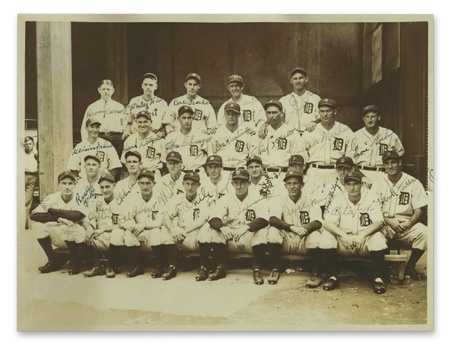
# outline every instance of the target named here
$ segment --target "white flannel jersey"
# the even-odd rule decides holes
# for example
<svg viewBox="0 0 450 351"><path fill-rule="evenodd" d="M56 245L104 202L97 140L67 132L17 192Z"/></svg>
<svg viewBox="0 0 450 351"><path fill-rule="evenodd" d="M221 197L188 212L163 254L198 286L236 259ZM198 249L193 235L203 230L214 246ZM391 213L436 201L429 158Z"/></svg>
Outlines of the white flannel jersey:
<svg viewBox="0 0 450 351"><path fill-rule="evenodd" d="M152 197L148 201L144 200L141 193L134 193L126 200L125 204L128 209L131 209L131 214L130 219L134 220L135 223L144 223L149 226L156 227L161 227L163 217L165 213L165 208L164 204L160 202L158 196L153 192Z"/></svg>
<svg viewBox="0 0 450 351"><path fill-rule="evenodd" d="M122 164L113 145L108 141L98 137L97 141L92 144L87 141L83 141L77 144L70 155L67 168L71 170L78 171L81 178L86 177L84 166L84 158L88 155L96 156L101 162L100 169L105 171L109 171L116 168L121 168Z"/></svg>
<svg viewBox="0 0 450 351"><path fill-rule="evenodd" d="M25 172L30 172L34 173L38 171L38 164L34 150L33 151L29 153L23 152L24 156L24 164Z"/></svg>
<svg viewBox="0 0 450 351"><path fill-rule="evenodd" d="M131 127L131 133L137 133L137 127L135 122L135 118L138 112L145 111L149 113L152 119L151 126L153 131L157 130L161 128L162 122L168 106L167 105L166 101L156 96L155 96L149 100L144 100L142 96L138 96L131 99L126 109L126 114L127 116L131 114L133 117L133 123Z"/></svg>
<svg viewBox="0 0 450 351"><path fill-rule="evenodd" d="M355 132L355 140L354 159L356 164L373 167L383 167L382 155L387 151L396 151L401 156L403 156L405 152L404 148L398 136L393 131L379 126L378 132L374 135L370 134L365 128L363 128Z"/></svg>
<svg viewBox="0 0 450 351"><path fill-rule="evenodd" d="M125 164L126 163L125 154L129 151L138 151L142 158L142 168L149 169L153 171L162 168L161 157L163 150L163 139L159 138L155 133L151 132L147 137L141 138L138 133L133 134L126 139L124 143L124 147L121 158L121 162Z"/></svg>
<svg viewBox="0 0 450 351"><path fill-rule="evenodd" d="M98 183L98 180L91 184L86 178L82 178L78 180L78 181L74 189L75 198L78 204L88 207L91 200L102 196L100 186Z"/></svg>
<svg viewBox="0 0 450 351"><path fill-rule="evenodd" d="M317 95L307 90L302 96L300 96L293 92L279 99L282 104L285 115L285 123L291 127L301 132L305 131L308 124L319 118L318 105L321 98Z"/></svg>
<svg viewBox="0 0 450 351"><path fill-rule="evenodd" d="M110 99L107 101L102 100L104 99L100 99L89 105L85 112L83 120L80 128L81 134L81 140L83 141L87 140L88 136L86 128L86 122L88 118L96 117L100 120L101 124L100 128L100 132L118 132L122 133L126 124L126 120L125 107L120 103L114 100Z"/></svg>
<svg viewBox="0 0 450 351"><path fill-rule="evenodd" d="M123 179L116 183L116 185L114 189L115 197L119 205L121 205L130 197L136 194L140 194L140 189L139 184L135 181L131 181L130 177L127 177Z"/></svg>
<svg viewBox="0 0 450 351"><path fill-rule="evenodd" d="M202 174L200 181L201 182L200 187L198 191L199 194L203 194L210 197L216 201L229 193L233 192L234 189L231 183L231 177L227 174L222 173L221 178L217 184L213 184L208 176Z"/></svg>
<svg viewBox="0 0 450 351"><path fill-rule="evenodd" d="M270 199L270 217L275 217L291 225L300 227L308 224L316 220L322 222L320 206L314 205L309 197L302 194L299 200L295 203L290 197L286 191L283 195L277 196Z"/></svg>
<svg viewBox="0 0 450 351"><path fill-rule="evenodd" d="M225 106L227 103L232 102L238 103L241 109L241 114L239 120L239 125L243 127L248 127L252 130L256 132L257 130L257 126L266 121L266 117L264 109L262 105L255 97L243 94L240 102L235 101L231 98L223 103L220 108L218 112L217 117L218 124L224 126L226 125Z"/></svg>
<svg viewBox="0 0 450 351"><path fill-rule="evenodd" d="M108 227L114 225L121 224L127 221L131 218L130 208L119 204L116 197L108 204L105 201L103 197L102 197L90 202L90 209L88 217L89 221L94 229L100 229Z"/></svg>
<svg viewBox="0 0 450 351"><path fill-rule="evenodd" d="M180 130L180 124L178 118L178 111L181 106L187 105L191 107L194 111L193 121L192 125L194 129L199 129L204 130L208 128L212 128L217 126L217 121L215 113L213 108L209 101L198 95L196 96L194 100L190 100L187 95L183 95L172 100L169 105L166 113L163 120L163 124L168 124L173 126L175 130Z"/></svg>
<svg viewBox="0 0 450 351"><path fill-rule="evenodd" d="M190 226L200 218L209 218L210 208L214 205L214 200L207 196L197 193L196 198L191 202L187 200L185 194L181 194L174 197L170 200L166 207L166 211L165 215L172 221L174 225L180 228L186 228Z"/></svg>
<svg viewBox="0 0 450 351"><path fill-rule="evenodd" d="M301 192L303 197L304 196L311 200L313 204L319 204L324 201L321 200L322 190L322 185L313 178L305 175L303 177L303 187ZM284 181L282 181L274 187L273 192L273 196L282 195L288 194Z"/></svg>

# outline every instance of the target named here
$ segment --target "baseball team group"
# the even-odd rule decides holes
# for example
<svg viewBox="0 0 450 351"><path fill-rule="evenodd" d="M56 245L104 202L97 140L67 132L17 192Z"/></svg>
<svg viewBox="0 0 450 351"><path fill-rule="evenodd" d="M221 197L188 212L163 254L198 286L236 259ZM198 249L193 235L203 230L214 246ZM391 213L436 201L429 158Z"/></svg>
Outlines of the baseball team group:
<svg viewBox="0 0 450 351"><path fill-rule="evenodd" d="M198 95L203 80L198 73L189 73L185 79L186 94L167 102L155 95L159 80L153 72L142 76L142 95L132 98L126 107L112 99L114 88L112 80L102 80L97 88L101 98L88 106L81 127L81 142L74 147L65 170L57 178L59 191L46 197L29 215L29 225L49 261L38 270L45 274L60 270L66 262L53 248L69 249L68 275L80 274L82 258L86 256L93 265L83 273L85 277L104 276L112 278L121 273L124 253L131 261L131 268L125 275L130 278L145 274L147 253L151 251L157 262L150 277L169 281L177 276L177 255L183 252L197 252L201 258L195 281L216 281L227 276L227 257L230 252L251 254L254 284L276 284L280 278L283 253L309 255L312 273L305 286L333 290L339 287L339 257L361 256L370 258L373 267L372 288L377 295L386 292L384 261L390 239L403 242L412 248L405 273L415 280L423 280L423 274L417 271L416 264L427 248L428 227L420 221L428 205L427 193L419 180L402 171L402 157L406 151L395 131L380 126L381 116L379 107L370 104L361 109L361 128L355 132L339 121L337 103L331 98L322 98L307 90L308 74L304 68L295 67L289 76L294 91L278 99L263 104L255 97L244 94L244 78L232 74L225 83L231 96L216 113L209 101ZM31 154L33 139L25 140L26 166L26 182L30 182L37 171L37 163ZM268 278L263 275L263 261L270 263ZM28 191L27 206L32 202ZM108 260L100 259L106 252Z"/></svg>

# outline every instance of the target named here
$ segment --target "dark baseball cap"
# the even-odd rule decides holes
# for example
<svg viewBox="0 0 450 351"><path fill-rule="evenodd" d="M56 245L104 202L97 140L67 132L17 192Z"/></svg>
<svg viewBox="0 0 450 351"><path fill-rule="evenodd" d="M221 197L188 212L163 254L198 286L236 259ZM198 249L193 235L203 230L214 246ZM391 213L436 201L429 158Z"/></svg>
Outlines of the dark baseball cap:
<svg viewBox="0 0 450 351"><path fill-rule="evenodd" d="M181 116L183 113L188 112L192 115L194 115L194 111L191 107L187 105L184 105L180 107L178 111L178 116Z"/></svg>
<svg viewBox="0 0 450 351"><path fill-rule="evenodd" d="M355 166L353 161L350 157L342 156L336 160L336 168L339 167L343 167L351 169Z"/></svg>
<svg viewBox="0 0 450 351"><path fill-rule="evenodd" d="M374 112L378 114L380 112L378 107L374 105L367 105L369 106L365 106L362 110L362 116L363 116L370 112Z"/></svg>
<svg viewBox="0 0 450 351"><path fill-rule="evenodd" d="M227 84L229 84L233 82L235 82L239 83L243 85L244 83L243 78L239 75L231 75L227 80Z"/></svg>
<svg viewBox="0 0 450 351"><path fill-rule="evenodd" d="M188 81L190 79L194 79L199 83L201 83L201 77L196 73L189 73L186 77L185 81Z"/></svg>
<svg viewBox="0 0 450 351"><path fill-rule="evenodd" d="M383 162L387 161L389 159L397 159L397 160L401 158L397 152L395 151L388 151L383 154L382 159Z"/></svg>
<svg viewBox="0 0 450 351"><path fill-rule="evenodd" d="M146 111L141 111L137 113L135 118L144 117L150 120L152 120L150 114Z"/></svg>
<svg viewBox="0 0 450 351"><path fill-rule="evenodd" d="M100 119L96 116L93 117L89 118L88 118L86 122L86 126L88 126L94 124L100 124L100 125L102 124Z"/></svg>
<svg viewBox="0 0 450 351"><path fill-rule="evenodd" d="M152 73L145 73L142 78L142 80L147 79L145 78L150 78L155 80L158 81L158 79L156 75Z"/></svg>
<svg viewBox="0 0 450 351"><path fill-rule="evenodd" d="M59 182L65 178L70 178L75 181L76 181L76 177L74 173L70 171L64 171L58 175L58 182Z"/></svg>
<svg viewBox="0 0 450 351"><path fill-rule="evenodd" d="M231 110L235 112L239 113L241 112L240 105L232 101L226 104L224 108L225 111Z"/></svg>
<svg viewBox="0 0 450 351"><path fill-rule="evenodd" d="M84 157L84 161L85 163L88 159L92 159L94 160L100 164L101 164L101 162L99 158L95 155L88 155Z"/></svg>
<svg viewBox="0 0 450 351"><path fill-rule="evenodd" d="M182 157L181 157L180 153L179 153L175 151L170 151L172 152L169 152L166 158L166 161L171 161L180 162L182 161Z"/></svg>
<svg viewBox="0 0 450 351"><path fill-rule="evenodd" d="M291 155L288 162L289 165L294 164L300 164L304 165L304 158L300 155Z"/></svg>
<svg viewBox="0 0 450 351"><path fill-rule="evenodd" d="M232 180L239 180L237 179L249 181L250 180L250 176L248 171L245 169L241 169L241 168L234 171L233 170L232 176Z"/></svg>
<svg viewBox="0 0 450 351"><path fill-rule="evenodd" d="M303 174L301 172L293 171L288 171L285 176L283 180L284 181L285 181L290 178L294 177L300 179L302 182L303 180Z"/></svg>
<svg viewBox="0 0 450 351"><path fill-rule="evenodd" d="M306 69L305 69L301 67L298 67L294 68L291 72L290 78L291 77L296 73L300 73L304 75L305 77L307 76L307 72Z"/></svg>
<svg viewBox="0 0 450 351"><path fill-rule="evenodd" d="M324 98L319 101L318 107L324 106L333 107L331 108L336 108L336 101L334 99Z"/></svg>
<svg viewBox="0 0 450 351"><path fill-rule="evenodd" d="M200 183L200 177L198 173L196 172L190 171L184 174L183 181L188 180L188 179L193 180L199 183Z"/></svg>
<svg viewBox="0 0 450 351"><path fill-rule="evenodd" d="M217 165L222 166L223 164L222 157L218 155L210 155L212 156L208 156L205 164L208 165L216 164Z"/></svg>
<svg viewBox="0 0 450 351"><path fill-rule="evenodd" d="M359 182L362 182L362 174L359 172L355 171L351 171L346 175L344 179L344 183L346 183L350 181L351 180Z"/></svg>
<svg viewBox="0 0 450 351"><path fill-rule="evenodd" d="M137 178L138 180L143 177L147 177L152 179L154 182L155 178L154 172L148 169L145 169L140 172Z"/></svg>
<svg viewBox="0 0 450 351"><path fill-rule="evenodd" d="M265 104L264 103L264 108L266 111L268 107L272 106L276 106L281 111L283 111L283 107L281 103L277 100L271 100Z"/></svg>
<svg viewBox="0 0 450 351"><path fill-rule="evenodd" d="M138 151L130 150L125 153L125 160L130 156L134 156L138 158L140 162L141 160L142 162L142 158L141 154Z"/></svg>
<svg viewBox="0 0 450 351"><path fill-rule="evenodd" d="M105 173L101 175L98 181L98 183L99 183L105 180L110 182L112 183L116 183L115 178L109 173Z"/></svg>
<svg viewBox="0 0 450 351"><path fill-rule="evenodd" d="M246 162L247 167L250 163L255 162L259 163L261 165L263 164L262 160L259 156L255 155L250 157L249 157Z"/></svg>

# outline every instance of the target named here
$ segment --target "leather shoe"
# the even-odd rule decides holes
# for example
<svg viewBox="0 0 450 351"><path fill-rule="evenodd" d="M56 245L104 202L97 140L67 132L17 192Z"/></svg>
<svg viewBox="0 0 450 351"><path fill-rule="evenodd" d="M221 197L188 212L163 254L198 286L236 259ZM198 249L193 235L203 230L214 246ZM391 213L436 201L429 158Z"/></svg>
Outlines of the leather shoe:
<svg viewBox="0 0 450 351"><path fill-rule="evenodd" d="M260 269L254 269L253 272L254 283L257 285L262 285L264 282Z"/></svg>
<svg viewBox="0 0 450 351"><path fill-rule="evenodd" d="M162 277L163 273L164 273L162 268L159 266L158 265L152 273L151 272L151 277L154 278L158 278Z"/></svg>
<svg viewBox="0 0 450 351"><path fill-rule="evenodd" d="M419 273L415 268L416 267L409 267L407 266L405 270L405 275L409 275L411 278L412 279L416 281L421 281L423 278L422 274Z"/></svg>
<svg viewBox="0 0 450 351"><path fill-rule="evenodd" d="M272 285L278 284L277 283L278 281L280 276L280 272L276 269L273 269L270 274L269 278L268 279L268 283Z"/></svg>
<svg viewBox="0 0 450 351"><path fill-rule="evenodd" d="M78 265L71 263L70 262L68 269L68 274L71 275L76 275L80 273L80 269Z"/></svg>
<svg viewBox="0 0 450 351"><path fill-rule="evenodd" d="M379 282L375 281L374 284L373 288L374 292L378 294L382 294L386 292L386 287L383 281Z"/></svg>
<svg viewBox="0 0 450 351"><path fill-rule="evenodd" d="M177 273L175 266L171 265L170 264L168 272L163 274L162 277L163 280L169 280L175 277L176 277Z"/></svg>
<svg viewBox="0 0 450 351"><path fill-rule="evenodd" d="M113 269L114 268L108 267L106 269L106 278L113 278L115 277L115 273Z"/></svg>
<svg viewBox="0 0 450 351"><path fill-rule="evenodd" d="M54 271L58 271L64 263L61 262L56 260L53 260L48 262L43 266L39 267L39 271L42 273L49 273Z"/></svg>
<svg viewBox="0 0 450 351"><path fill-rule="evenodd" d="M338 286L339 285L337 279L328 278L326 282L324 283L323 288L325 290L330 291L336 289Z"/></svg>
<svg viewBox="0 0 450 351"><path fill-rule="evenodd" d="M195 277L196 281L205 281L208 277L208 273L206 267L202 266L201 266L197 273L197 275Z"/></svg>
<svg viewBox="0 0 450 351"><path fill-rule="evenodd" d="M136 266L127 274L127 278L132 278L141 275L143 275L145 272L142 266Z"/></svg>
<svg viewBox="0 0 450 351"><path fill-rule="evenodd" d="M322 278L316 274L312 274L308 281L306 283L306 287L311 288L316 288L320 286L323 282Z"/></svg>
<svg viewBox="0 0 450 351"><path fill-rule="evenodd" d="M209 275L209 280L211 281L215 281L226 277L226 271L220 266L218 266L214 272Z"/></svg>
<svg viewBox="0 0 450 351"><path fill-rule="evenodd" d="M92 269L84 273L84 277L91 277L103 275L105 274L105 268L102 266L94 266Z"/></svg>

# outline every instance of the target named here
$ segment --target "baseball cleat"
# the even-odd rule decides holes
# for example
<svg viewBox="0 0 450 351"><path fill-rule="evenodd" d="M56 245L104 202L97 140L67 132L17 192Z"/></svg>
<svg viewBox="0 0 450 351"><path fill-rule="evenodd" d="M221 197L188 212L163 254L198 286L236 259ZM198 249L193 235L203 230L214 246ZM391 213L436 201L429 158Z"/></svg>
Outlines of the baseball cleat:
<svg viewBox="0 0 450 351"><path fill-rule="evenodd" d="M163 274L162 277L163 280L169 280L175 277L176 277L177 273L175 266L171 265L170 264L168 272Z"/></svg>
<svg viewBox="0 0 450 351"><path fill-rule="evenodd" d="M323 281L321 277L316 274L312 274L308 281L305 283L306 287L311 288L316 288L322 284L323 284Z"/></svg>
<svg viewBox="0 0 450 351"><path fill-rule="evenodd" d="M48 262L43 266L39 267L39 271L42 273L48 273L59 270L63 264L63 263L60 262L56 260L53 260Z"/></svg>
<svg viewBox="0 0 450 351"><path fill-rule="evenodd" d="M132 278L137 276L142 275L145 273L144 268L140 266L136 266L127 274L127 278Z"/></svg>
<svg viewBox="0 0 450 351"><path fill-rule="evenodd" d="M277 283L278 281L280 276L280 272L276 269L273 269L270 274L269 278L268 279L268 283L272 285L278 284Z"/></svg>
<svg viewBox="0 0 450 351"><path fill-rule="evenodd" d="M218 266L214 272L209 275L209 280L211 281L215 281L226 277L226 271L220 266Z"/></svg>
<svg viewBox="0 0 450 351"><path fill-rule="evenodd" d="M386 291L386 287L383 281L379 282L375 281L374 284L373 289L375 293L380 294L384 294Z"/></svg>
<svg viewBox="0 0 450 351"><path fill-rule="evenodd" d="M405 270L405 275L409 275L411 278L412 279L416 281L421 281L423 278L422 274L419 273L415 268L416 267L409 267L407 266Z"/></svg>
<svg viewBox="0 0 450 351"><path fill-rule="evenodd" d="M254 283L257 285L261 285L264 284L264 279L262 277L261 271L258 269L254 269L253 272Z"/></svg>
<svg viewBox="0 0 450 351"><path fill-rule="evenodd" d="M103 275L105 274L105 268L102 266L94 266L92 269L84 273L84 277L91 277Z"/></svg>
<svg viewBox="0 0 450 351"><path fill-rule="evenodd" d="M151 272L151 277L154 278L158 278L162 277L163 273L164 273L162 268L159 266L158 265L152 273Z"/></svg>
<svg viewBox="0 0 450 351"><path fill-rule="evenodd" d="M328 278L326 282L324 283L323 288L325 290L329 291L333 290L337 288L339 284L337 280L337 279Z"/></svg>
<svg viewBox="0 0 450 351"><path fill-rule="evenodd" d="M202 265L198 271L197 275L195 277L196 281L205 281L208 277L208 273L206 267L203 266Z"/></svg>
<svg viewBox="0 0 450 351"><path fill-rule="evenodd" d="M113 269L111 267L107 267L106 270L106 278L113 278L115 277L115 273Z"/></svg>
<svg viewBox="0 0 450 351"><path fill-rule="evenodd" d="M69 275L76 275L80 273L80 268L79 266L75 264L69 263L68 272Z"/></svg>

